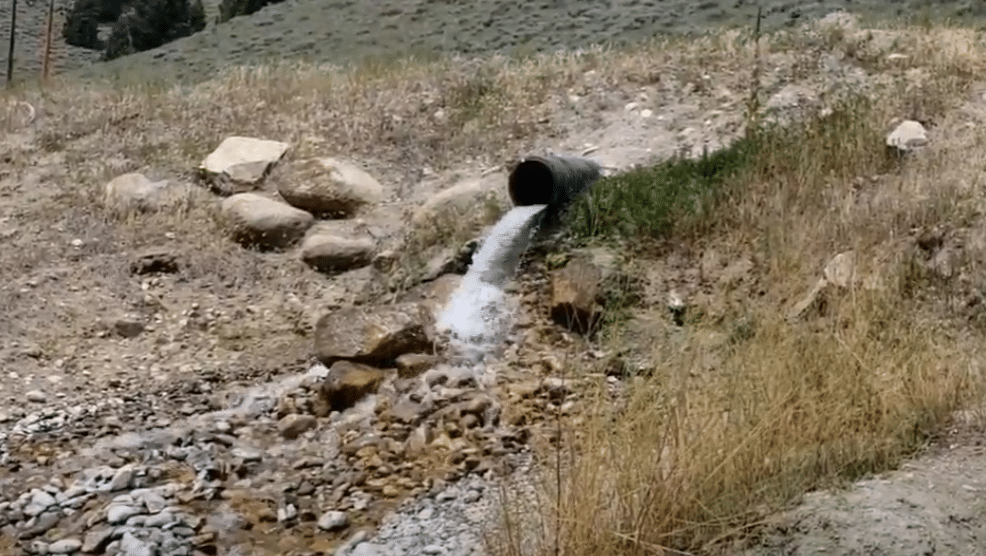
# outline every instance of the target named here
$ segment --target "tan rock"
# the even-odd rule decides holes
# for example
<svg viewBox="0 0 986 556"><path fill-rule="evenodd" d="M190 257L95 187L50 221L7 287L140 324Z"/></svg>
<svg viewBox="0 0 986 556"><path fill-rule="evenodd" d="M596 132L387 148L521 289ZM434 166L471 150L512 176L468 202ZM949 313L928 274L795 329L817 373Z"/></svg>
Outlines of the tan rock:
<svg viewBox="0 0 986 556"><path fill-rule="evenodd" d="M602 307L598 302L601 292L603 274L601 269L584 258L574 258L565 267L551 273L552 293L550 311L551 318L557 323L571 330L585 334L593 333L598 326L602 311Z"/></svg>
<svg viewBox="0 0 986 556"><path fill-rule="evenodd" d="M286 176L279 179L278 190L281 195L289 204L316 214L337 217L350 217L366 206L379 203L383 197L383 189L380 183L366 172L352 163L332 158L315 158L302 161L292 165Z"/></svg>
<svg viewBox="0 0 986 556"><path fill-rule="evenodd" d="M137 211L142 212L158 211L176 205L188 196L188 188L181 184L167 180L153 181L139 173L128 173L117 177L107 183L104 189L104 204L109 210L124 213Z"/></svg>
<svg viewBox="0 0 986 556"><path fill-rule="evenodd" d="M302 242L300 252L301 259L310 266L321 272L331 273L351 270L369 265L373 259L376 246L374 241L369 238L351 238L322 232L308 235Z"/></svg>
<svg viewBox="0 0 986 556"><path fill-rule="evenodd" d="M218 148L208 155L200 166L200 170L221 194L233 194L252 190L266 177L273 165L279 161L288 149L288 145L282 142L235 136L225 138Z"/></svg>
<svg viewBox="0 0 986 556"><path fill-rule="evenodd" d="M396 366L400 377L405 378L416 377L427 371L437 365L442 359L437 356L428 354L412 353L399 355L396 360Z"/></svg>
<svg viewBox="0 0 986 556"><path fill-rule="evenodd" d="M314 222L314 217L309 213L293 207L282 202L253 193L242 193L228 197L222 202L221 210L235 240L248 247L256 246L262 249L274 249L286 247L300 239Z"/></svg>
<svg viewBox="0 0 986 556"><path fill-rule="evenodd" d="M434 319L423 305L415 303L400 303L392 305L371 307L363 306L348 307L326 314L317 321L315 329L315 346L318 359L326 366L340 360L348 360L377 365L391 365L398 356L408 353L432 352L434 333Z"/></svg>
<svg viewBox="0 0 986 556"><path fill-rule="evenodd" d="M331 366L328 374L319 387L319 394L333 411L341 411L353 406L363 398L376 390L386 377L385 371L364 365L347 361L338 361Z"/></svg>
<svg viewBox="0 0 986 556"><path fill-rule="evenodd" d="M294 439L306 432L314 428L317 424L316 418L310 415L289 414L282 418L278 423L279 430L282 436L287 439Z"/></svg>
<svg viewBox="0 0 986 556"><path fill-rule="evenodd" d="M807 317L812 314L825 314L828 310L830 303L839 292L848 288L855 282L855 256L853 252L849 251L837 255L827 263L823 271L823 276L813 285L811 289L788 313L787 318L792 321Z"/></svg>

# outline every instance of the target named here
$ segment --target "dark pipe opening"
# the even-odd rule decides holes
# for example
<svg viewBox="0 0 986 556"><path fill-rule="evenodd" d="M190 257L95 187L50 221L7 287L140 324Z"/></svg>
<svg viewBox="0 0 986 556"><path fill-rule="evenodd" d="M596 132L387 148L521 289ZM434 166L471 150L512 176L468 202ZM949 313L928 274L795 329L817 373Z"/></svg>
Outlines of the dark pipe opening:
<svg viewBox="0 0 986 556"><path fill-rule="evenodd" d="M553 174L550 168L542 162L534 159L528 159L521 162L510 175L508 181L508 193L515 206L546 205L552 203L555 185Z"/></svg>

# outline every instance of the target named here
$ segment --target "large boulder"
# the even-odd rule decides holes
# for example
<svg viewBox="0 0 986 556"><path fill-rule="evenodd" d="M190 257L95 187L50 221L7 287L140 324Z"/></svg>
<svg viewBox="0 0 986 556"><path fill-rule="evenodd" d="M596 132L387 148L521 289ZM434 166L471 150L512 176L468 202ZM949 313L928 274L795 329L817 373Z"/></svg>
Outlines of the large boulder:
<svg viewBox="0 0 986 556"><path fill-rule="evenodd" d="M376 248L375 242L367 237L347 237L327 232L317 232L307 236L302 243L300 256L305 263L321 272L330 273L341 272L363 267L369 265L373 259Z"/></svg>
<svg viewBox="0 0 986 556"><path fill-rule="evenodd" d="M288 203L317 215L344 218L354 215L363 208L380 202L383 197L383 189L380 183L366 172L352 163L332 158L316 158L293 163L285 176L279 178L278 191Z"/></svg>
<svg viewBox="0 0 986 556"><path fill-rule="evenodd" d="M425 244L444 238L467 234L473 236L485 227L494 223L502 215L504 204L502 183L506 182L506 176L500 172L482 177L467 179L439 192L427 200L414 211L411 220L413 233Z"/></svg>
<svg viewBox="0 0 986 556"><path fill-rule="evenodd" d="M110 211L126 213L136 211L144 212L160 210L177 204L187 198L188 188L182 184L168 180L154 181L139 173L128 173L117 177L106 184L104 191L104 204Z"/></svg>
<svg viewBox="0 0 986 556"><path fill-rule="evenodd" d="M255 247L265 250L284 248L299 240L314 223L314 218L311 214L276 200L254 193L241 193L226 198L222 204L222 213L235 240L247 247Z"/></svg>
<svg viewBox="0 0 986 556"><path fill-rule="evenodd" d="M282 142L235 136L231 136L225 139L216 150L209 154L201 164L200 171L218 193L228 195L253 190L268 174L273 166L281 159L288 149L288 144Z"/></svg>
<svg viewBox="0 0 986 556"><path fill-rule="evenodd" d="M374 365L389 366L403 353L431 353L434 343L434 318L424 305L415 303L400 303L394 305L370 307L356 306L340 309L324 315L317 321L315 329L315 346L317 358L329 367L337 361L346 360Z"/></svg>

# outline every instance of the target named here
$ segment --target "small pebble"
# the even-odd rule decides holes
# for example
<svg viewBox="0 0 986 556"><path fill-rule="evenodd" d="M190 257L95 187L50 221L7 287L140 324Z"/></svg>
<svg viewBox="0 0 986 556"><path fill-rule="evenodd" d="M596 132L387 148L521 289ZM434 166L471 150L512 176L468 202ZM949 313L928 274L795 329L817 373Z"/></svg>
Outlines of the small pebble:
<svg viewBox="0 0 986 556"><path fill-rule="evenodd" d="M37 390L33 390L26 393L26 397L27 401L34 403L46 403L47 399L46 395L42 392Z"/></svg>

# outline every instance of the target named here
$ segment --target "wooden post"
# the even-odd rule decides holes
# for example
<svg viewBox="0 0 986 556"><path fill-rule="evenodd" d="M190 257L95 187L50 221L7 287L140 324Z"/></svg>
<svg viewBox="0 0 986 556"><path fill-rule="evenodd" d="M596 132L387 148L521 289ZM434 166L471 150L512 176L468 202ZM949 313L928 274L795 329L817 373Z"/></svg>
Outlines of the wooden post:
<svg viewBox="0 0 986 556"><path fill-rule="evenodd" d="M12 0L11 13L11 24L9 40L8 60L7 69L7 82L8 88L12 83L13 70L14 60L15 39L16 25L17 0Z"/></svg>
<svg viewBox="0 0 986 556"><path fill-rule="evenodd" d="M50 68L53 39L54 2L54 0L50 0L47 19L47 25L44 43L44 47L42 65L42 79L47 80L50 72Z"/></svg>

